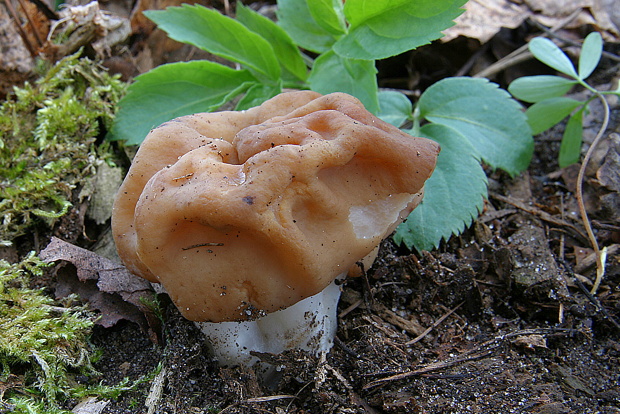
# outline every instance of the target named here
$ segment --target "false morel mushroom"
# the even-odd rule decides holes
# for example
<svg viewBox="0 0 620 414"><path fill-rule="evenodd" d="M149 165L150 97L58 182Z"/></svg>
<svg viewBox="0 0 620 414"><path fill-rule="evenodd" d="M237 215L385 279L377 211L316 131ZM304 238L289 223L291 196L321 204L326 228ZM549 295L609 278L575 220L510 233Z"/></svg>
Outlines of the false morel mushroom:
<svg viewBox="0 0 620 414"><path fill-rule="evenodd" d="M422 199L424 184L434 169L439 148L433 141L413 137L369 114L358 100L341 92L323 96L309 91L283 93L250 110L197 114L174 119L152 130L140 147L115 201L112 225L118 252L128 270L153 282L161 283L182 314L202 327L222 364L255 363L251 351L277 353L289 348L301 348L316 354L330 349L336 329L336 309L340 291L334 280L360 271L358 263L369 256Z"/></svg>

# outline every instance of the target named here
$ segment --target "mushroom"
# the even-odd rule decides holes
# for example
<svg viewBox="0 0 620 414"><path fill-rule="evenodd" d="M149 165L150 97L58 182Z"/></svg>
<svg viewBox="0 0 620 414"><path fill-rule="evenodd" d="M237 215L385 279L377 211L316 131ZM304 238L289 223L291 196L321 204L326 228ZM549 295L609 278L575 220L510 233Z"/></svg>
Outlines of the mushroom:
<svg viewBox="0 0 620 414"><path fill-rule="evenodd" d="M119 256L130 271L151 281L160 283L184 316L198 324L208 338L221 364L253 364L258 360L250 351L275 353L298 347L316 354L330 350L336 330L336 311L340 290L336 281L350 273L360 273L358 262L375 254L378 246L422 199L424 183L434 169L439 146L430 140L410 136L370 114L356 98L340 93L324 95L308 91L283 93L250 110L197 114L174 119L152 130L139 149L116 198L111 222Z"/></svg>

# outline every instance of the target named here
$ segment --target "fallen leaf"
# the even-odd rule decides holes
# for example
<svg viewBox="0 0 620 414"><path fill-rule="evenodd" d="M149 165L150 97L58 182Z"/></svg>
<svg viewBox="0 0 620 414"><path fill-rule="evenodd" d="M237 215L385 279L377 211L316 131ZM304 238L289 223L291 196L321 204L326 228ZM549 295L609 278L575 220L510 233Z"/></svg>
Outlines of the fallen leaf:
<svg viewBox="0 0 620 414"><path fill-rule="evenodd" d="M601 166L596 173L599 183L610 191L616 192L620 192L620 134L609 134L609 146L608 151Z"/></svg>
<svg viewBox="0 0 620 414"><path fill-rule="evenodd" d="M95 163L97 167L96 174L86 182L80 193L80 199L87 198L89 199L87 212L87 216L95 221L99 225L106 223L110 218L112 214L112 209L115 195L123 180L123 170L119 167L112 167L103 161L99 160Z"/></svg>
<svg viewBox="0 0 620 414"><path fill-rule="evenodd" d="M4 3L0 3L0 100L12 90L13 85L19 84L28 78L36 65L32 57L19 34L17 27L10 15Z"/></svg>
<svg viewBox="0 0 620 414"><path fill-rule="evenodd" d="M532 334L530 335L525 335L517 337L514 341L514 344L520 347L529 349L542 348L547 348L547 343L545 337L541 335L537 334Z"/></svg>
<svg viewBox="0 0 620 414"><path fill-rule="evenodd" d="M503 28L517 28L531 13L524 4L519 5L507 0L493 0L485 1L469 0L464 7L466 11L455 20L456 25L444 31L444 36L440 41L447 42L459 36L461 36L477 39L483 44L489 40Z"/></svg>
<svg viewBox="0 0 620 414"><path fill-rule="evenodd" d="M615 42L620 41L620 13L617 6L617 0L567 0L560 2L556 0L526 0L522 2L516 2L508 0L469 0L464 7L466 11L455 20L456 25L444 31L444 37L440 40L447 42L459 36L477 39L483 44L488 41L503 28L514 29L521 25L527 18L531 18L548 27L552 27L562 22L564 29L574 29L592 25L601 33L606 41ZM575 11L582 9L569 23L563 21Z"/></svg>
<svg viewBox="0 0 620 414"><path fill-rule="evenodd" d="M58 298L66 297L70 294L76 294L94 309L100 312L101 316L97 323L105 327L111 327L123 319L137 323L156 343L160 327L160 323L154 312L152 305L155 299L155 295L149 282L130 273L125 267L86 249L71 244L57 238L53 237L47 247L40 253L40 257L48 263L59 261L72 264L73 266L59 266L56 271L57 283L55 293Z"/></svg>

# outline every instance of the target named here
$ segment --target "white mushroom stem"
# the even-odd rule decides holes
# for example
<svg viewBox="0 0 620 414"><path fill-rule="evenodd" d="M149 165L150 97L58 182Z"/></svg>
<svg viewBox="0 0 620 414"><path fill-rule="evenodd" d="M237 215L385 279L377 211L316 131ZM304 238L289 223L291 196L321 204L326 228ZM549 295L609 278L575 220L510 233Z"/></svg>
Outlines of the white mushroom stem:
<svg viewBox="0 0 620 414"><path fill-rule="evenodd" d="M252 321L214 323L210 322L195 322L207 338L220 365L238 365L253 366L260 360L250 352L279 354L286 350L299 349L307 351L314 355L318 355L331 349L337 328L337 306L341 292L337 281L345 277L344 273L319 293L303 300L285 309L274 312Z"/></svg>

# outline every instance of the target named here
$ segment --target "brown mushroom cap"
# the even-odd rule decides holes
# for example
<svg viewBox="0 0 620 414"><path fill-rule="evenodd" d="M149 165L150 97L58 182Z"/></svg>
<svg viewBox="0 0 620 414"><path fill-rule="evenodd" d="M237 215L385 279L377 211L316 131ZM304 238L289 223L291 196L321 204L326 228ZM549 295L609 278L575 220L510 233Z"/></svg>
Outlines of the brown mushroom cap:
<svg viewBox="0 0 620 414"><path fill-rule="evenodd" d="M421 200L424 182L432 173L440 147L431 140L411 137L367 112L359 101L349 95L337 93L324 96L305 91L282 94L247 112L204 113L175 119L151 131L139 150L115 201L113 227L119 255L129 269L139 275L162 284L184 316L191 320L217 322L249 319L286 307L317 293L371 252L409 213Z"/></svg>

